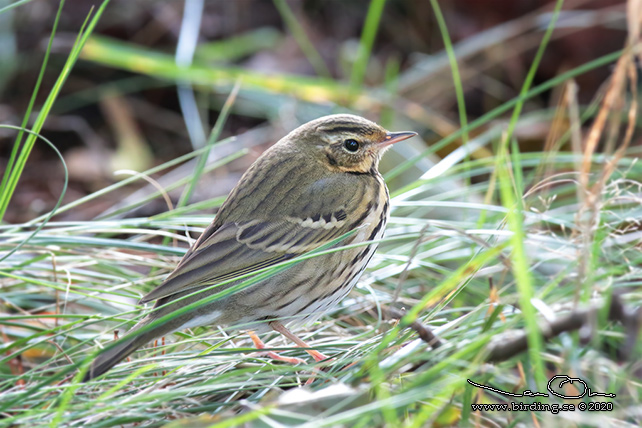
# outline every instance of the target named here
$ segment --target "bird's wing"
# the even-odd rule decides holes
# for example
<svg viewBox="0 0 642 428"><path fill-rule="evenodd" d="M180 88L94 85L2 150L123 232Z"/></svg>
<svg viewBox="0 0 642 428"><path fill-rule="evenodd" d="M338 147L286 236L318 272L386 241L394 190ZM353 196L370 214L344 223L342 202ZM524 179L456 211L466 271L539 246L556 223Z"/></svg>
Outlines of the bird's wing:
<svg viewBox="0 0 642 428"><path fill-rule="evenodd" d="M361 223L347 218L344 209L339 211L313 215L312 217L286 216L281 220L275 221L252 220L244 222L231 222L218 226L212 225L213 231L208 228L203 236L184 258L173 273L158 287L141 299L141 304L188 290L216 284L225 280L282 262L319 247L340 237Z"/></svg>
<svg viewBox="0 0 642 428"><path fill-rule="evenodd" d="M307 160L288 158L287 162L264 155L249 168L221 208L215 220L204 232L193 247L185 255L177 267L160 286L141 299L142 304L188 290L216 284L228 279L282 262L319 247L338 238L362 224L365 218L364 211L368 211L373 198L372 177L367 176L340 174L315 174L315 168L309 173L297 174L297 180L291 180L291 172L300 168L301 163ZM367 201L368 207L360 212L356 207L363 201Z"/></svg>

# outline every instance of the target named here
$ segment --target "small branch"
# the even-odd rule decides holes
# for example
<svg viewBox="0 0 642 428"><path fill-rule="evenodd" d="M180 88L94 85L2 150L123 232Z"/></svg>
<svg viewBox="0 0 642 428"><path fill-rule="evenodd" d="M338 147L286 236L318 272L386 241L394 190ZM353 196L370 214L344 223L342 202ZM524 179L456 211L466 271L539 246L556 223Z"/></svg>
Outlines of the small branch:
<svg viewBox="0 0 642 428"><path fill-rule="evenodd" d="M625 361L631 358L642 328L642 307L633 309L624 305L619 295L613 294L609 310L608 319L612 321L621 322L625 329L626 339L622 348L618 350L621 360ZM591 329L595 313L601 309L601 305L595 305L588 308L574 311L553 321L549 322L541 327L544 338L547 341L565 332L574 331L586 328ZM488 346L488 355L485 360L492 363L504 361L528 350L527 334L524 330L507 332L496 336ZM432 338L438 341L432 345L434 349L442 345L430 330L426 329L428 336L421 338L429 344ZM407 371L411 372L417 370L430 360L424 359L415 363ZM386 313L392 318L401 318L404 314L393 309L386 309ZM417 322L410 326L421 335L420 330L426 328Z"/></svg>
<svg viewBox="0 0 642 428"><path fill-rule="evenodd" d="M639 308L632 310L624 306L619 295L613 294L610 306L608 320L621 322L626 327L627 340L621 354L624 359L628 358L632 352L639 333L642 322L642 312ZM590 327L591 321L591 313L600 310L598 305L587 309L577 310L546 324L542 332L543 337L547 341L565 332L579 330L585 327ZM524 331L517 332L509 332L501 335L491 342L487 359L490 362L497 362L506 360L527 350L527 337Z"/></svg>
<svg viewBox="0 0 642 428"><path fill-rule="evenodd" d="M435 349L443 345L442 341L432 332L430 328L424 325L417 321L414 321L408 326L418 334L421 339L427 343L434 349ZM384 313L387 319L395 319L399 320L406 314L399 310L389 307L384 308Z"/></svg>

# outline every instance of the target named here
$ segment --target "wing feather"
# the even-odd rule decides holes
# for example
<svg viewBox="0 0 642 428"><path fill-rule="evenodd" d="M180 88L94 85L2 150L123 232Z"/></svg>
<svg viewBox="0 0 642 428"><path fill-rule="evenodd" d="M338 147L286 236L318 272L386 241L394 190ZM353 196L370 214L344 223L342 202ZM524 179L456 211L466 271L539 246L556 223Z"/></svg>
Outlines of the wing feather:
<svg viewBox="0 0 642 428"><path fill-rule="evenodd" d="M270 266L292 258L318 247L341 236L349 231L346 222L335 222L331 228L318 227L318 223L313 222L307 225L290 221L269 222L254 220L243 224L229 223L220 227L184 258L174 272L159 286L140 300L141 304L188 290L215 284L237 276Z"/></svg>
<svg viewBox="0 0 642 428"><path fill-rule="evenodd" d="M354 209L361 201L370 200L377 194L377 180L368 176L324 175L304 174L296 184L290 182L279 163L272 165L269 158L256 163L249 169L223 206L215 219L188 251L176 268L161 285L142 298L141 303L159 299L192 289L207 286L287 260L314 249L343 235L360 223L350 216L360 217ZM283 184L275 190L274 183L279 181ZM269 175L275 180L265 180Z"/></svg>

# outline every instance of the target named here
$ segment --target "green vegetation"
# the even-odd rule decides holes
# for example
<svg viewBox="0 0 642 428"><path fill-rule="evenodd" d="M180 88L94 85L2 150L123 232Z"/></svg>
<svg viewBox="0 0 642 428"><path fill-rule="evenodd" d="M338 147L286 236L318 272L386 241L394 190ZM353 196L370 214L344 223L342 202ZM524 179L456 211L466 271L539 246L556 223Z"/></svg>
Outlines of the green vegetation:
<svg viewBox="0 0 642 428"><path fill-rule="evenodd" d="M57 35L57 24L68 6L60 2L38 80L21 126L1 125L17 134L0 186L0 220L7 214L34 145L46 141L40 134L67 79L79 64L115 68L137 76L114 83L124 92L188 82L205 98L214 90L227 96L226 103L207 102L209 108L221 110L206 146L74 200L61 198L52 211L20 224L0 224L0 426L206 426L210 427L339 426L545 426L640 425L642 260L640 237L642 166L639 162L636 56L641 42L635 28L624 49L592 60L543 82L534 79L560 18L561 0L536 32L539 47L517 95L501 100L480 117L470 117L465 102L467 68L459 45L451 41L438 1L431 1L451 71L438 78L426 67L401 67L395 57L383 65L372 60L373 45L385 13L386 1L372 0L364 11L360 44L350 73L336 79L287 1L273 2L293 38L319 77L265 73L232 65L239 55L272 48L283 35L271 29L218 41L198 50L193 64L179 67L170 53L92 33L108 6L107 0L86 18L52 89L41 85ZM79 382L92 357L145 313L136 302L173 269L188 245L210 221L223 196L194 201L196 184L211 172L223 175L230 164L248 154L250 147L220 136L231 114L272 119L287 102L314 115L345 111L372 117L381 114L391 129L416 129L432 144L393 152L397 165L386 164L393 209L387 232L358 287L334 311L300 332L302 338L334 360L315 365L308 355L274 333L262 337L272 350L310 360L310 365L296 367L273 361L257 352L246 334L206 327L183 331L143 348L102 377L85 384ZM545 391L548 378L560 374L583 379L594 392L615 393L616 398L596 397L569 400L554 396L511 398L472 386L467 380L508 392ZM562 405L601 401L613 404L611 412L471 411L471 404L517 402ZM454 126L404 90L425 85L446 86L460 119ZM610 81L585 105L576 98L574 78L604 66L610 67ZM156 215L127 217L123 215L178 188L178 205ZM89 221L56 218L112 196L121 201ZM544 129L538 149L528 147L520 130L534 124ZM104 95L109 88L93 88L75 97L60 100L77 106ZM154 183L143 198L125 198L131 184L145 185L144 178ZM557 105L545 108L531 100L552 89L559 97ZM184 164L190 172L161 186L164 175ZM382 78L377 85L368 80L367 68L379 66ZM266 277L298 261L292 260L259 273ZM576 382L561 389L570 396L583 390ZM249 277L234 290L252 284L258 277ZM425 342L432 331L440 346ZM47 90L43 104L36 95Z"/></svg>

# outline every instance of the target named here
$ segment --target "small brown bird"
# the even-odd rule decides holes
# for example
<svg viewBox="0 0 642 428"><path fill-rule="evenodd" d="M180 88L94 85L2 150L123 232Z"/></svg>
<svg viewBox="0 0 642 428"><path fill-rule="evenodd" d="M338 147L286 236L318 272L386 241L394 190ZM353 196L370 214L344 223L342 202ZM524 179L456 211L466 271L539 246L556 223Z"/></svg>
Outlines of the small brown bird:
<svg viewBox="0 0 642 428"><path fill-rule="evenodd" d="M211 285L285 261L330 243L353 231L333 248L376 240L382 237L389 213L389 194L378 168L380 157L390 145L414 136L414 132L389 132L375 123L354 115L341 114L323 117L300 126L261 155L247 171L230 194L213 221L162 284L141 299L141 303L156 301L154 310L143 319L117 344L103 352L94 360L84 380L92 379L106 372L121 360L149 341L178 330L211 324L259 332L276 330L306 349L310 347L287 329L285 325L298 325L314 320L331 308L347 295L356 283L377 248L376 242L307 259L239 291L208 303L148 329L141 328L188 305L225 290L244 281L240 280L217 287ZM308 353L318 361L327 357L309 348ZM251 336L258 349L265 346L252 331ZM269 353L272 357L296 363L302 361ZM199 290L205 290L181 300L176 300Z"/></svg>

